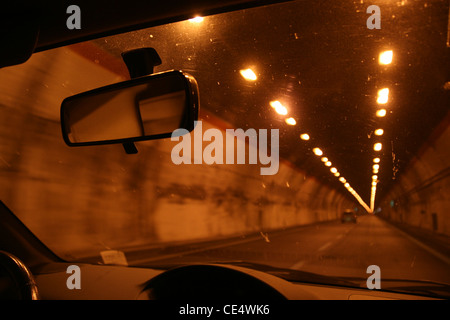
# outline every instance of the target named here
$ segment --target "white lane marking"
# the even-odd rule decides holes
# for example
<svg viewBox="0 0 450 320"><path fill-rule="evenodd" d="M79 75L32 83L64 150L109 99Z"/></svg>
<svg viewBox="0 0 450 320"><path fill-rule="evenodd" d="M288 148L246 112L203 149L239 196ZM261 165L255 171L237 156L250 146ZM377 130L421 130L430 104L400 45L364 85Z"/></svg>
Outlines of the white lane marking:
<svg viewBox="0 0 450 320"><path fill-rule="evenodd" d="M304 260L302 260L294 264L289 268L291 269L299 269L307 262Z"/></svg>
<svg viewBox="0 0 450 320"><path fill-rule="evenodd" d="M414 255L412 262L410 266L412 269L414 266L414 264L416 259L416 255Z"/></svg>
<svg viewBox="0 0 450 320"><path fill-rule="evenodd" d="M322 251L329 247L332 243L333 242L329 242L323 245L323 246L318 249L318 251Z"/></svg>
<svg viewBox="0 0 450 320"><path fill-rule="evenodd" d="M306 262L305 260L302 260L294 264L289 268L291 269L299 269L304 266ZM323 246L318 249L318 251L322 251L329 247L333 242L330 241L330 242L325 243ZM342 238L349 230L348 229L346 233L345 231L345 234L341 234L336 237L335 240L336 241Z"/></svg>

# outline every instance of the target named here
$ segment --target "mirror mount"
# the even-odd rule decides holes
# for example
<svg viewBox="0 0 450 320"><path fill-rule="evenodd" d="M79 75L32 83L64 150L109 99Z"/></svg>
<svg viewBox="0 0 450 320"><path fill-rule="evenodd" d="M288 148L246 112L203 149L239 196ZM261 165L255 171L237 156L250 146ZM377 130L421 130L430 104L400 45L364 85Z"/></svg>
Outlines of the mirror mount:
<svg viewBox="0 0 450 320"><path fill-rule="evenodd" d="M162 63L161 59L155 49L150 47L145 47L143 48L135 49L124 52L121 55L128 69L129 74L131 79L137 78L143 76L149 75L154 73L154 67ZM124 150L128 154L137 154L138 152L136 145L132 142L123 143Z"/></svg>
<svg viewBox="0 0 450 320"><path fill-rule="evenodd" d="M128 69L131 79L147 75L154 73L154 67L159 65L162 63L161 59L155 49L148 47L131 50L124 52L121 55Z"/></svg>
<svg viewBox="0 0 450 320"><path fill-rule="evenodd" d="M137 154L138 152L138 150L134 142L127 142L122 144L124 149L127 154Z"/></svg>

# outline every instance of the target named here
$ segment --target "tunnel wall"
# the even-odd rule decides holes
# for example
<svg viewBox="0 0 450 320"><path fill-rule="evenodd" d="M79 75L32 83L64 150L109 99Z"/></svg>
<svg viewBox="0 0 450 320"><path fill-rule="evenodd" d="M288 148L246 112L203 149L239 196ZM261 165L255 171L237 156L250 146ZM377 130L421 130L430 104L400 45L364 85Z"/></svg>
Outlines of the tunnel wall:
<svg viewBox="0 0 450 320"><path fill-rule="evenodd" d="M59 124L20 111L14 114L3 105L0 109L0 120L15 123L16 132L2 130L0 134L11 143L0 145L3 162L1 169L1 198L41 239L57 252L61 252L68 245L81 251L90 248L96 252L109 248L116 248L124 243L131 245L213 238L248 234L336 219L343 210L355 206L339 193L321 184L314 178L282 161L277 174L272 176L259 175L260 165L206 165L188 164L174 165L171 160L171 150L176 142L167 141L143 142L138 144L139 155L126 155L120 145L82 148L68 148L62 141ZM204 128L211 127L207 122L203 122Z"/></svg>
<svg viewBox="0 0 450 320"><path fill-rule="evenodd" d="M187 164L175 165L171 159L171 150L177 143L168 139L137 143L139 154L126 155L121 145L113 145L69 148L63 142L59 120L59 107L62 99L83 90L79 81L69 81L67 75L83 79L85 70L91 70L88 87L97 87L118 79L117 75L74 54L69 50L56 50L43 55L34 55L26 64L0 70L0 198L39 238L58 254L68 259L82 253L86 255L97 255L99 251L123 246L154 245L163 242L185 241L236 236L336 219L343 210L356 206L348 197L323 185L313 177L281 159L277 175L260 176L261 164L247 165L215 164L211 165ZM202 112L203 130L218 128L223 133L228 125L208 114ZM54 69L54 77L45 76L48 69Z"/></svg>
<svg viewBox="0 0 450 320"><path fill-rule="evenodd" d="M428 141L414 158L406 169L400 176L394 186L383 200L381 207L383 216L396 222L402 223L429 231L450 236L450 217L449 213L450 207L450 169L449 165L450 153L450 112L432 135Z"/></svg>

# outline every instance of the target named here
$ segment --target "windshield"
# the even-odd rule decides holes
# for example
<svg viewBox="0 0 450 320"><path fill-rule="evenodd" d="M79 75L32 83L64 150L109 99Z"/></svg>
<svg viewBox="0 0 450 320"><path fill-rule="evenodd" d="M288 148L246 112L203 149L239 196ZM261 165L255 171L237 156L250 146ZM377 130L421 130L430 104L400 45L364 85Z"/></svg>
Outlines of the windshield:
<svg viewBox="0 0 450 320"><path fill-rule="evenodd" d="M450 283L449 258L406 231L416 231L425 239L449 243L449 147L450 64L448 42L448 1L376 1L381 11L380 26L364 1L296 1L194 19L103 38L37 53L24 64L0 69L0 198L37 237L62 258L69 261L111 262L139 266L200 262L244 262L315 273L335 278L352 277L367 279L369 266L378 265L382 279L425 280ZM182 70L197 78L200 95L200 114L196 129L187 137L136 143L138 154L126 155L121 145L67 147L63 141L60 122L60 108L62 100L75 94L128 79L129 75L121 52L141 47L154 47L163 61L154 71Z"/></svg>

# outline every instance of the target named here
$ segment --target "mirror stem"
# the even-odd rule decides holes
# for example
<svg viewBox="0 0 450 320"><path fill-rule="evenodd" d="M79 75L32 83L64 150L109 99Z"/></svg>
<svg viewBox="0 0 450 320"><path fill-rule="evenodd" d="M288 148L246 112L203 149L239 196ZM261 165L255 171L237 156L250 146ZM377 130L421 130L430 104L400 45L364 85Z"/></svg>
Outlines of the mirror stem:
<svg viewBox="0 0 450 320"><path fill-rule="evenodd" d="M162 62L158 54L154 48L141 48L123 52L121 55L128 69L131 79L143 76L152 74L155 66L160 65ZM134 143L130 142L131 143L124 143L123 146L127 154L134 154L139 153Z"/></svg>
<svg viewBox="0 0 450 320"><path fill-rule="evenodd" d="M154 48L141 48L123 52L121 55L128 69L131 79L147 75L152 74L155 66L160 65L162 62L158 54Z"/></svg>
<svg viewBox="0 0 450 320"><path fill-rule="evenodd" d="M123 145L124 149L127 154L137 154L138 152L138 151L135 144L132 142L126 142L128 143L123 143Z"/></svg>

